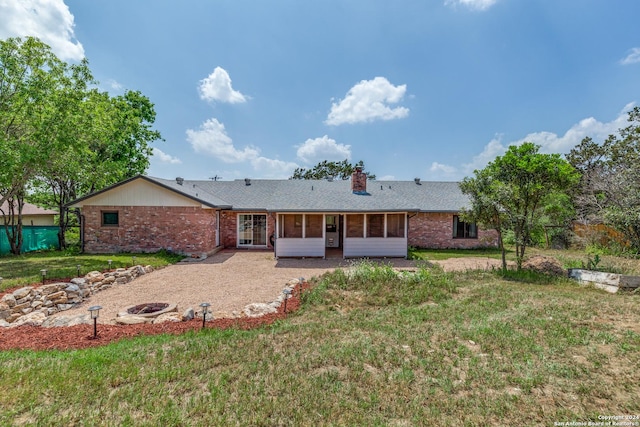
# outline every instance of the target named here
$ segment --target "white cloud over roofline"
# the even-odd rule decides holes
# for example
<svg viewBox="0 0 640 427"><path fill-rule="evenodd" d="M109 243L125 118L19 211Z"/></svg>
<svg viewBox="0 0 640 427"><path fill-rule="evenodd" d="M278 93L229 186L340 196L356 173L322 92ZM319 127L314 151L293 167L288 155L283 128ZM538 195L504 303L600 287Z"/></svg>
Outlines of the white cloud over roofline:
<svg viewBox="0 0 640 427"><path fill-rule="evenodd" d="M174 164L180 164L183 162L178 158L165 153L156 147L153 147L153 157L156 157L161 163Z"/></svg>
<svg viewBox="0 0 640 427"><path fill-rule="evenodd" d="M229 103L233 104L238 103L243 103L247 101L247 97L238 91L233 89L231 79L227 71L220 67L216 67L210 75L204 79L200 80L198 89L200 94L200 98L207 101L213 101Z"/></svg>
<svg viewBox="0 0 640 427"><path fill-rule="evenodd" d="M271 159L264 157L259 157L252 160L251 163L255 171L259 173L261 177L271 179L286 179L293 175L293 171L298 167L297 163L284 161L277 159Z"/></svg>
<svg viewBox="0 0 640 427"><path fill-rule="evenodd" d="M338 144L335 140L325 135L322 138L308 139L298 147L297 154L298 159L306 163L314 164L324 160L333 161L339 161L351 158L351 150L350 145Z"/></svg>
<svg viewBox="0 0 640 427"><path fill-rule="evenodd" d="M401 106L391 108L391 104L396 104L402 100L406 92L406 85L393 86L385 77L376 77L371 80L362 80L351 88L343 99L337 103L333 103L325 124L332 125L350 124L380 120L390 120L404 118L409 114L409 109Z"/></svg>
<svg viewBox="0 0 640 427"><path fill-rule="evenodd" d="M51 47L53 52L62 60L80 61L85 55L83 45L74 37L74 17L62 0L2 0L0 4L0 38L19 37L25 37L29 36L36 37Z"/></svg>
<svg viewBox="0 0 640 427"><path fill-rule="evenodd" d="M214 118L204 122L198 130L188 129L186 132L187 136L187 140L192 146L195 152L208 154L226 163L235 163L252 160L258 158L260 152L258 148L250 146L240 150L235 147L232 140L226 133L224 125Z"/></svg>

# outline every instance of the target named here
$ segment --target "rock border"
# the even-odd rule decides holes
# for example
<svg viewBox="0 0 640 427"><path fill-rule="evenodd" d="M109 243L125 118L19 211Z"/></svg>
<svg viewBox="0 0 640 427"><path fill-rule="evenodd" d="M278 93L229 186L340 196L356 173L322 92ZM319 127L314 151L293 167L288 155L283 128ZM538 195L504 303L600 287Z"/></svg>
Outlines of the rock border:
<svg viewBox="0 0 640 427"><path fill-rule="evenodd" d="M151 265L144 267L137 265L127 269L121 268L106 272L93 271L80 278L74 278L67 282L58 282L37 286L26 286L4 295L0 301L0 328L14 328L24 325L30 326L57 327L73 326L93 322L89 314L50 317L51 315L70 309L84 302L96 293L114 286L129 283L141 275L149 273L154 270ZM222 319L256 318L277 313L286 298L290 298L296 286L307 284L303 277L289 280L281 293L270 303L252 303L247 305L240 311L207 313L207 321ZM198 312L189 306L180 316L176 304L170 304L167 308L150 316L146 315L131 315L123 309L114 320L117 325L151 324L187 321L197 318L202 318L202 311Z"/></svg>
<svg viewBox="0 0 640 427"><path fill-rule="evenodd" d="M114 286L127 284L139 276L152 272L154 268L149 265L145 266L137 265L129 268L119 268L108 272L91 271L82 277L74 278L67 282L58 282L46 284L39 286L25 286L3 296L0 300L0 327L7 327L11 328L23 325L38 326L62 326L66 319L68 324L88 323L90 320L88 315L76 316L58 321L54 320L50 316L56 313L70 309L87 300L96 293Z"/></svg>

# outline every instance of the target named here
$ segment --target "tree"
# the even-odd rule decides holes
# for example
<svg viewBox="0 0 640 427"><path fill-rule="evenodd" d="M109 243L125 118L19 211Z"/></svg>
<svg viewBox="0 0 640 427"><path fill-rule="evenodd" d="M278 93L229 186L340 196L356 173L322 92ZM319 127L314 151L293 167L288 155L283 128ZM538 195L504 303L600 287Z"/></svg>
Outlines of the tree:
<svg viewBox="0 0 640 427"><path fill-rule="evenodd" d="M462 213L465 218L478 222L481 226L494 229L498 232L502 254L503 269L506 269L506 253L502 240L503 233L508 230L512 231L515 237L517 269L521 269L526 249L532 242L533 233L542 228L543 208L554 194L568 191L579 180L579 174L571 165L558 154L539 154L539 146L528 141L519 146L511 146L503 156L499 156L480 171L474 171L475 177L465 178L461 184L461 191L471 197L471 208Z"/></svg>
<svg viewBox="0 0 640 427"><path fill-rule="evenodd" d="M149 158L152 153L151 142L162 138L160 133L152 128L155 117L154 107L147 97L136 91L127 91L124 95L112 97L107 93L97 90L86 60L76 65L70 65L58 59L47 45L34 38L21 39L15 38L0 42L0 163L0 203L15 199L19 195L50 208L58 209L60 247L65 248L65 233L70 221L66 205L70 201L97 189L145 172L149 165Z"/></svg>
<svg viewBox="0 0 640 427"><path fill-rule="evenodd" d="M96 190L139 174L145 173L149 165L149 158L151 154L151 142L161 138L160 133L150 127L156 117L153 104L139 92L127 91L124 96L111 97L106 93L92 90L78 108L75 118L76 124L74 137L82 142L81 146L61 152L57 158L49 160L39 175L35 187L37 196L44 205L58 209L59 243L62 248L66 247L65 232L73 221L65 205L71 201Z"/></svg>
<svg viewBox="0 0 640 427"><path fill-rule="evenodd" d="M24 40L17 38L11 38L0 42L0 154L0 205L8 200L20 201L25 195L31 181L45 166L47 162L57 157L61 151L77 145L77 140L67 137L74 126L68 119L84 96L87 85L93 81L85 60L76 65L69 65L59 60L47 45L34 38L29 37ZM21 251L19 235L13 232L15 247L12 243L12 252L17 253ZM17 209L17 228L19 229L22 209ZM13 226L4 225L9 236L8 228Z"/></svg>
<svg viewBox="0 0 640 427"><path fill-rule="evenodd" d="M351 164L346 158L345 160L338 162L337 161L331 162L325 160L319 163L310 169L300 168L296 168L291 179L325 179L330 178L344 180L349 179L357 167L361 167L364 172L365 167L362 160L355 164ZM373 180L376 178L375 174L367 173L367 178Z"/></svg>
<svg viewBox="0 0 640 427"><path fill-rule="evenodd" d="M640 252L640 107L636 107L628 113L629 125L621 130L615 135L610 135L601 145L587 137L567 154L568 161L582 173L580 184L572 196L582 219L586 222L603 222L611 226L626 236L632 248Z"/></svg>

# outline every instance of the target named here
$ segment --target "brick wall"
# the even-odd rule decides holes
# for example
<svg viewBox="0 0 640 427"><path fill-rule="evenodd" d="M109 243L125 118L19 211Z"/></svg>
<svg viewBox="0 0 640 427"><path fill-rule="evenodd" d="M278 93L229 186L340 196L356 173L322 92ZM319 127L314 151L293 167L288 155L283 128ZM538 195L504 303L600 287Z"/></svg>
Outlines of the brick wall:
<svg viewBox="0 0 640 427"><path fill-rule="evenodd" d="M453 238L453 213L420 213L409 218L408 229L408 244L415 247L440 249L453 248L469 248L497 246L497 233L493 230L478 230L478 238L472 239L467 239Z"/></svg>
<svg viewBox="0 0 640 427"><path fill-rule="evenodd" d="M84 206L82 212L84 219L84 248L87 253L134 252L154 252L164 248L180 253L189 254L198 254L211 251L215 248L216 217L214 210L194 207L122 206ZM119 215L119 226L101 226L102 218L101 211L117 211Z"/></svg>
<svg viewBox="0 0 640 427"><path fill-rule="evenodd" d="M237 248L237 219L239 214L259 214L264 215L264 212L251 212L229 211L221 211L220 223L221 244L226 248ZM269 241L270 236L275 233L275 221L276 217L275 213L267 213L267 228L266 232L267 238L267 246L270 250L273 248Z"/></svg>

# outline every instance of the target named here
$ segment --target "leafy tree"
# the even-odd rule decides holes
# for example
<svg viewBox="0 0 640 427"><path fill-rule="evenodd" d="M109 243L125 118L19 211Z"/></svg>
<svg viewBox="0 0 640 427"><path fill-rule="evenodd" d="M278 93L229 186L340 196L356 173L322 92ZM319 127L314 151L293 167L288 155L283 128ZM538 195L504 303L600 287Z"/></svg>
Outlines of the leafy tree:
<svg viewBox="0 0 640 427"><path fill-rule="evenodd" d="M8 200L20 201L26 193L31 181L45 166L48 161L56 158L60 151L78 145L77 141L70 137L74 125L68 119L84 96L87 85L93 81L85 60L76 65L69 65L59 60L47 45L34 38L11 38L0 42L0 154L0 204ZM19 234L13 233L12 251L19 253L21 249ZM21 217L21 209L17 209L18 221Z"/></svg>
<svg viewBox="0 0 640 427"><path fill-rule="evenodd" d="M77 149L69 149L61 153L59 157L48 162L36 182L36 195L45 205L58 209L59 241L61 247L66 247L65 234L70 224L74 221L65 206L72 200L104 187L145 172L148 168L151 149L150 143L161 138L160 132L152 129L151 125L155 119L153 104L139 92L127 92L123 95L111 98L108 94L92 90L78 108L75 120L77 124L75 138L83 144Z"/></svg>
<svg viewBox="0 0 640 427"><path fill-rule="evenodd" d="M603 222L613 227L626 236L632 248L640 251L640 108L636 107L628 113L629 125L621 130L615 135L610 135L601 145L587 137L567 154L567 160L582 173L580 185L573 195L574 201L580 214L579 218L587 222Z"/></svg>
<svg viewBox="0 0 640 427"><path fill-rule="evenodd" d="M542 228L543 208L554 194L568 191L579 180L579 174L571 165L558 154L539 154L539 146L527 141L519 146L511 146L503 156L499 156L480 171L476 170L473 178L465 178L461 184L461 190L471 198L471 208L462 213L465 218L476 221L482 226L497 230L501 242L504 231L512 231L515 237L517 269L521 269L526 249L532 242L532 236ZM506 255L504 245L501 243L503 269L506 269Z"/></svg>
<svg viewBox="0 0 640 427"><path fill-rule="evenodd" d="M364 172L365 170L364 162L362 160L355 164L351 164L346 158L345 160L338 162L337 161L331 162L325 160L319 163L310 169L300 168L295 168L293 175L290 179L325 179L330 178L344 180L349 179L357 167L361 167ZM373 180L376 178L375 174L367 173L367 178Z"/></svg>
<svg viewBox="0 0 640 427"><path fill-rule="evenodd" d="M21 39L15 38L0 42L0 163L0 203L28 195L30 201L59 210L60 246L65 248L65 232L71 220L65 207L68 202L95 190L146 171L152 150L150 143L161 138L160 133L152 128L155 117L154 105L138 91L127 91L124 95L113 97L92 87L95 83L85 59L78 65L70 65L58 59L47 45L34 38Z"/></svg>

